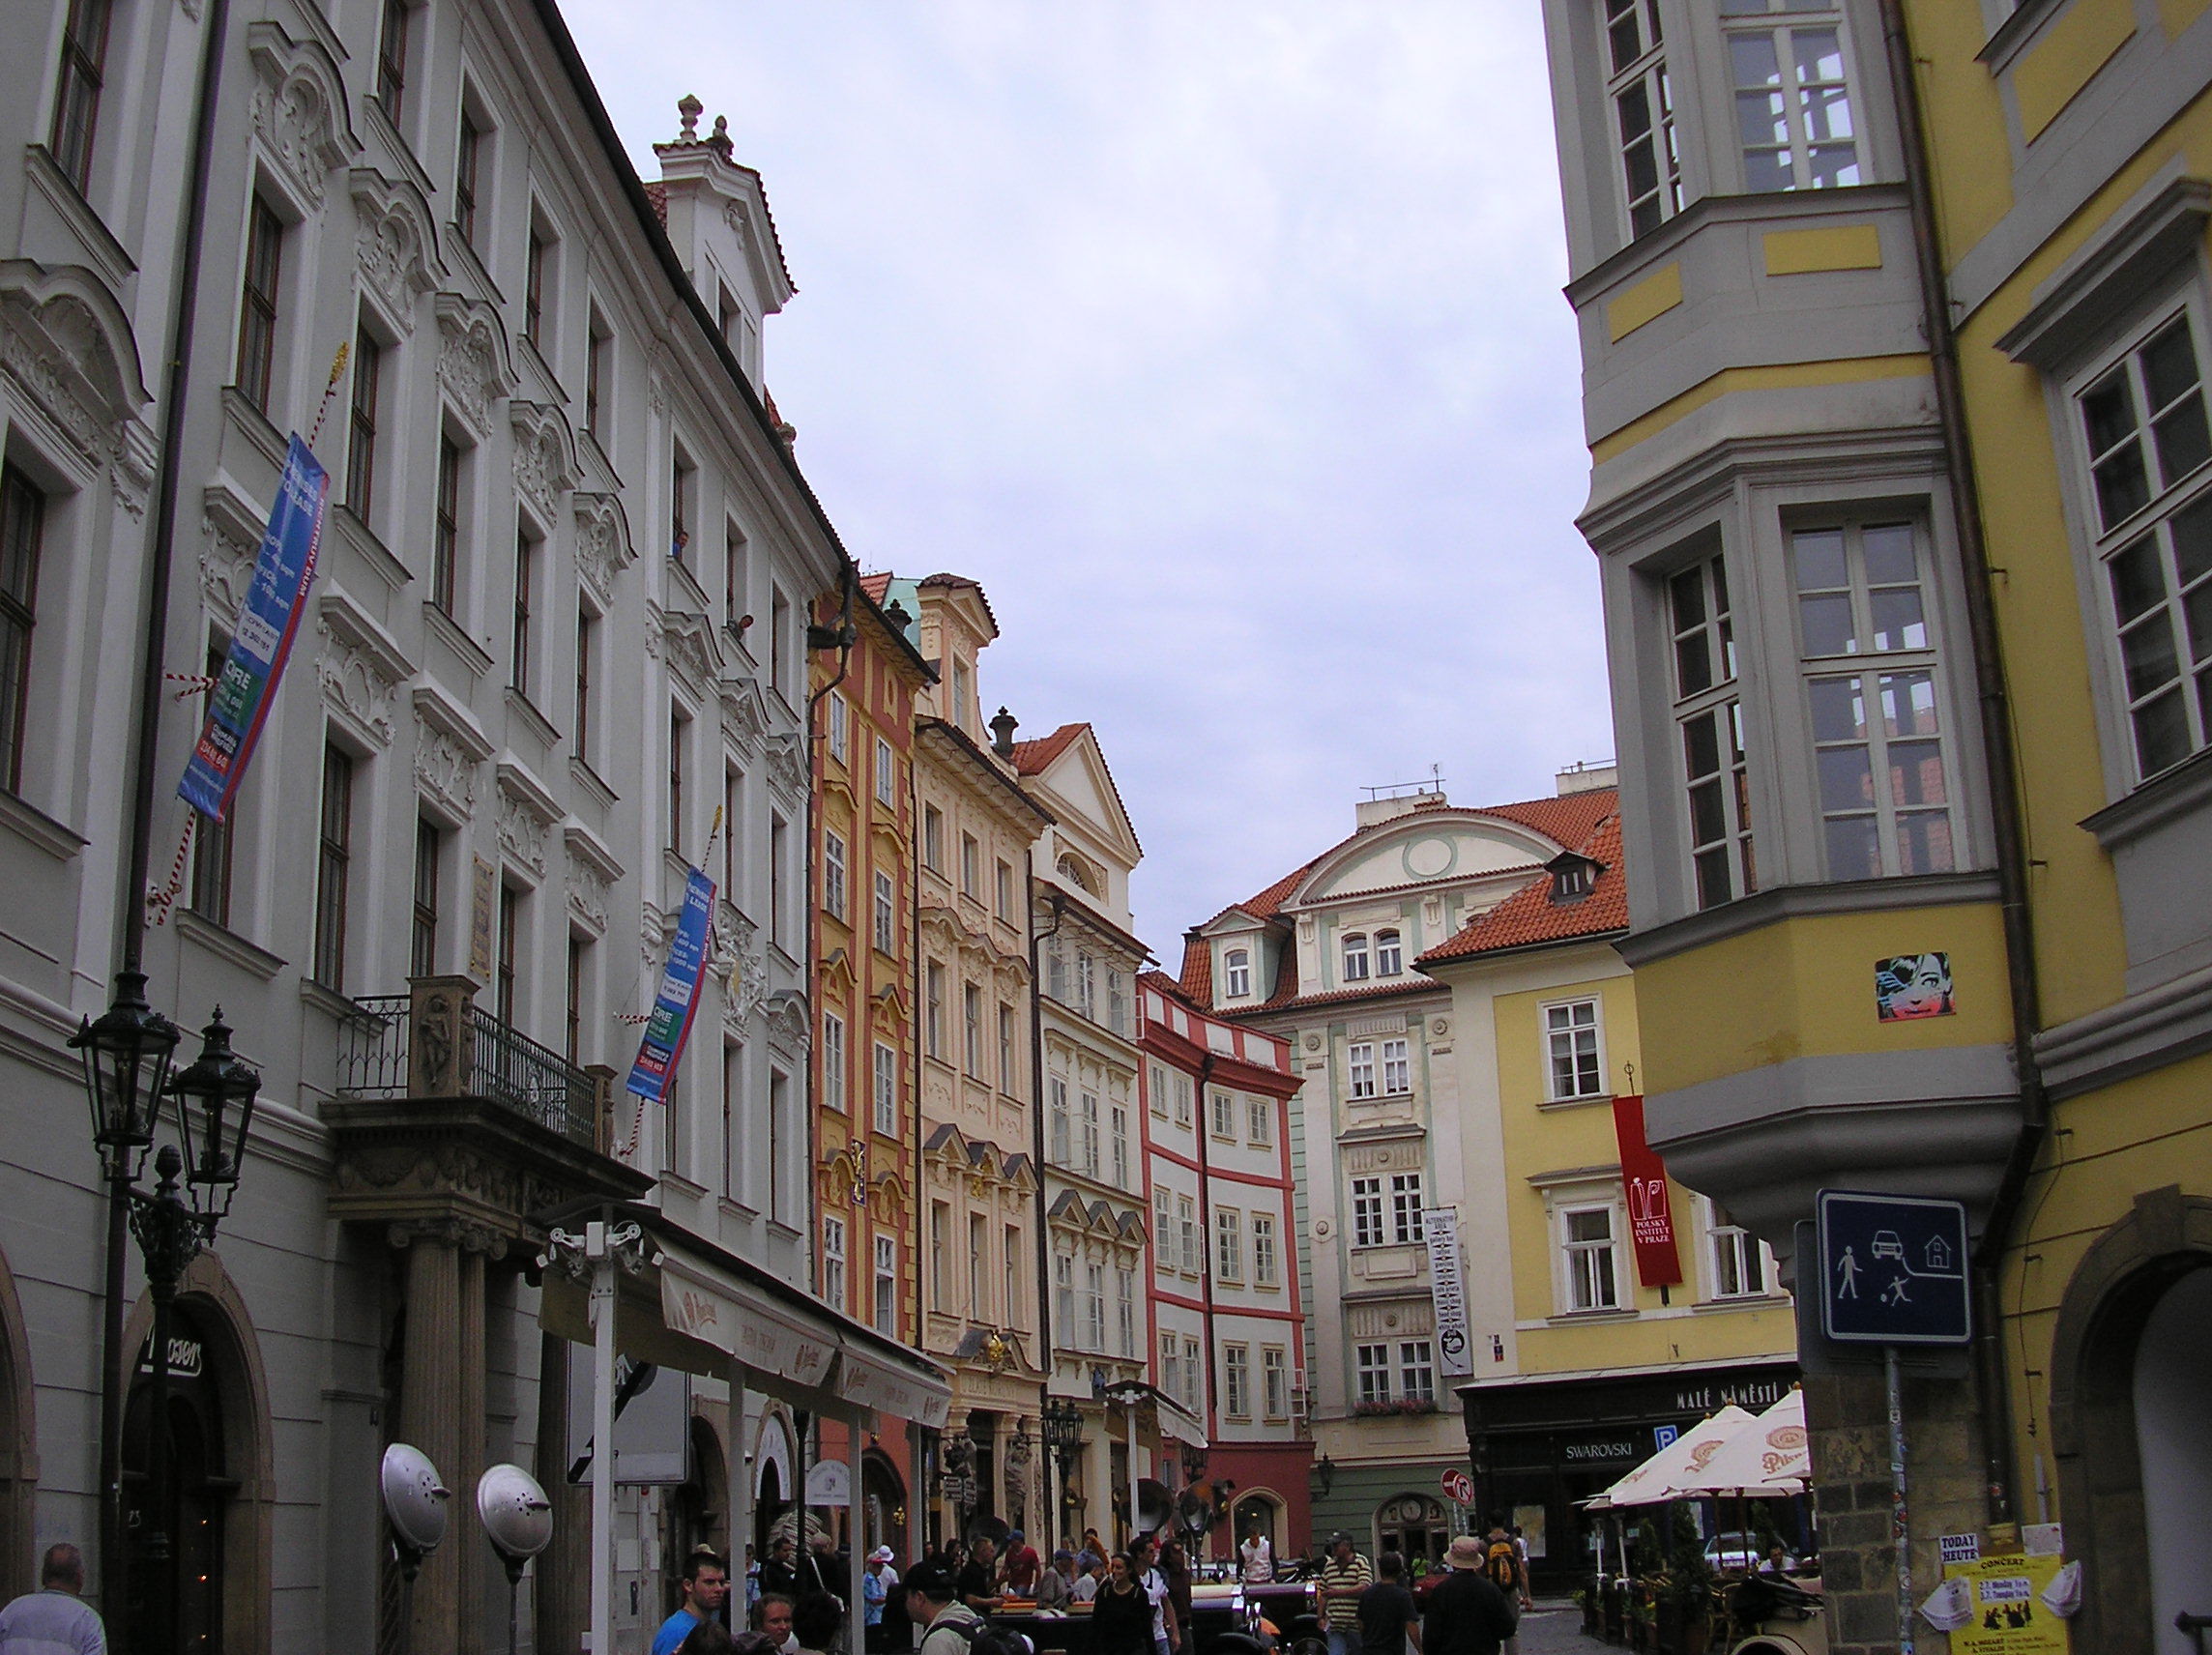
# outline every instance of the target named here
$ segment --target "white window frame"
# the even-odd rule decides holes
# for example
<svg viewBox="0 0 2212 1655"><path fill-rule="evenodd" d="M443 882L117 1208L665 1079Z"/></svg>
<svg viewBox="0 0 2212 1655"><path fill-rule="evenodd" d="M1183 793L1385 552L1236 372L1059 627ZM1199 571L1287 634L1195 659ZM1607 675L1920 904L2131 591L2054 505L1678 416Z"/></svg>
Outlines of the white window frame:
<svg viewBox="0 0 2212 1655"><path fill-rule="evenodd" d="M1175 1071L1173 1076L1175 1091L1173 1122L1179 1127L1189 1128L1194 1122L1195 1086L1191 1076L1180 1071Z"/></svg>
<svg viewBox="0 0 2212 1655"><path fill-rule="evenodd" d="M1344 934L1339 940L1339 959L1340 982L1346 985L1371 980L1371 957L1368 933L1362 931Z"/></svg>
<svg viewBox="0 0 2212 1655"><path fill-rule="evenodd" d="M1234 1094L1227 1089L1211 1087L1208 1090L1209 1127L1212 1138L1223 1141L1234 1141L1236 1134L1236 1115Z"/></svg>
<svg viewBox="0 0 2212 1655"><path fill-rule="evenodd" d="M1353 1246L1357 1249L1385 1245L1383 1180L1382 1175L1361 1175L1351 1178L1350 1207L1353 1217Z"/></svg>
<svg viewBox="0 0 2212 1655"><path fill-rule="evenodd" d="M1788 20L1761 17L1765 9L1731 17L1720 42L1728 87L1730 125L1739 176L1746 193L1787 192L1849 187L1865 182L1869 172L1867 111L1861 98L1848 33L1839 8L1813 0L1794 0ZM1772 84L1782 100L1786 138L1782 144L1748 144L1740 108L1743 100L1760 95L1758 87L1738 87L1734 63L1734 42L1763 36L1773 50L1780 79ZM1794 47L1798 34L1833 33L1840 73L1831 78L1804 79ZM1840 95L1847 136L1814 141L1806 117L1805 95L1813 89ZM1850 150L1853 176L1823 185L1814 170L1812 157L1815 150ZM1754 182L1748 157L1755 151L1787 157L1790 182L1777 186Z"/></svg>
<svg viewBox="0 0 2212 1655"><path fill-rule="evenodd" d="M1133 1359L1138 1354L1135 1328L1135 1271L1125 1267L1118 1267L1116 1273L1116 1313L1119 1355Z"/></svg>
<svg viewBox="0 0 2212 1655"><path fill-rule="evenodd" d="M1181 1271L1185 1277L1197 1278L1202 1272L1203 1263L1198 1233L1196 1198L1178 1191L1176 1198Z"/></svg>
<svg viewBox="0 0 2212 1655"><path fill-rule="evenodd" d="M1226 1284L1241 1285L1243 1278L1243 1234L1242 1215L1239 1209L1216 1205L1214 1209L1216 1279Z"/></svg>
<svg viewBox="0 0 2212 1655"><path fill-rule="evenodd" d="M825 1303L841 1310L847 1302L847 1228L845 1218L827 1213L822 1220L822 1295Z"/></svg>
<svg viewBox="0 0 2212 1655"><path fill-rule="evenodd" d="M1680 151L1660 19L1660 0L1602 0L1597 8L1602 58L1607 68L1605 123L1610 179L1619 193L1622 231L1629 242L1650 232L1680 212L1683 202ZM1629 152L1644 139L1650 142L1652 181L1647 189L1637 190L1630 168ZM1623 131L1627 101L1641 99L1642 122L1630 136ZM1622 23L1635 31L1631 38L1617 35Z"/></svg>
<svg viewBox="0 0 2212 1655"><path fill-rule="evenodd" d="M1183 1398L1186 1407L1194 1411L1203 1408L1207 1371L1203 1360L1201 1343L1196 1337L1185 1335L1182 1342L1183 1369L1185 1387Z"/></svg>
<svg viewBox="0 0 2212 1655"><path fill-rule="evenodd" d="M874 796L878 803L896 810L897 796L896 752L888 740L879 735L875 740L874 760Z"/></svg>
<svg viewBox="0 0 2212 1655"><path fill-rule="evenodd" d="M825 1106L839 1113L849 1113L850 1105L845 1019L837 1013L825 1009L822 1021L822 1078Z"/></svg>
<svg viewBox="0 0 2212 1655"><path fill-rule="evenodd" d="M1163 1119L1167 1118L1169 1108L1167 1072L1163 1065L1154 1062L1149 1066L1149 1091L1148 1104L1150 1115Z"/></svg>
<svg viewBox="0 0 2212 1655"><path fill-rule="evenodd" d="M897 1295L898 1280L896 1236L878 1234L873 1239L874 1275L873 1321L876 1330L888 1337L897 1337Z"/></svg>
<svg viewBox="0 0 2212 1655"><path fill-rule="evenodd" d="M1353 1349L1356 1403L1362 1405L1388 1405L1394 1398L1391 1344L1387 1341L1356 1343Z"/></svg>
<svg viewBox="0 0 2212 1655"><path fill-rule="evenodd" d="M1262 1349L1262 1402L1264 1416L1271 1421L1289 1417L1289 1371L1285 1348L1268 1346Z"/></svg>
<svg viewBox="0 0 2212 1655"><path fill-rule="evenodd" d="M1380 1040L1380 1081L1382 1096L1403 1096L1411 1094L1410 1064L1410 1039L1405 1036Z"/></svg>
<svg viewBox="0 0 2212 1655"><path fill-rule="evenodd" d="M1071 1242L1056 1239L1053 1260L1054 1264L1055 1317L1061 1330L1060 1344L1076 1349L1076 1294L1074 1271L1075 1260Z"/></svg>
<svg viewBox="0 0 2212 1655"><path fill-rule="evenodd" d="M1252 1285L1259 1289L1274 1289L1280 1286L1278 1255L1274 1215L1270 1212L1255 1211L1250 1214L1250 1229L1252 1259Z"/></svg>
<svg viewBox="0 0 2212 1655"><path fill-rule="evenodd" d="M1263 1093L1247 1093L1247 1143L1255 1147L1272 1147L1275 1140L1274 1128L1275 1099Z"/></svg>
<svg viewBox="0 0 2212 1655"><path fill-rule="evenodd" d="M1103 1353L1106 1349L1105 1265L1098 1262L1086 1262L1083 1293L1086 1343L1084 1348L1090 1351Z"/></svg>
<svg viewBox="0 0 2212 1655"><path fill-rule="evenodd" d="M1160 1389L1169 1396L1180 1398L1182 1391L1179 1335L1171 1329L1159 1332L1159 1352Z"/></svg>
<svg viewBox="0 0 2212 1655"><path fill-rule="evenodd" d="M1251 1391L1250 1350L1248 1345L1241 1343L1228 1343L1223 1346L1223 1411L1229 1418L1247 1419L1251 1416Z"/></svg>
<svg viewBox="0 0 2212 1655"><path fill-rule="evenodd" d="M1096 1093L1083 1089L1078 1096L1078 1124L1077 1145L1079 1169L1087 1177L1097 1178L1100 1167L1100 1103Z"/></svg>
<svg viewBox="0 0 2212 1655"><path fill-rule="evenodd" d="M1399 1395L1402 1399L1434 1402L1436 1398L1436 1376L1433 1342L1427 1337L1402 1340L1397 1341Z"/></svg>
<svg viewBox="0 0 2212 1655"><path fill-rule="evenodd" d="M1585 1102L1609 1095L1606 1080L1609 1073L1604 1045L1602 1006L1598 996L1583 996L1568 1000L1545 1002L1538 1008L1543 1034L1547 1098L1552 1103ZM1560 1066L1563 1057L1567 1064L1566 1085L1562 1087ZM1587 1023L1578 1021L1577 1013L1588 1011ZM1586 1053L1582 1037L1587 1035Z"/></svg>
<svg viewBox="0 0 2212 1655"><path fill-rule="evenodd" d="M1613 1314L1631 1307L1626 1292L1622 1252L1624 1228L1618 1199L1585 1199L1558 1202L1554 1213L1555 1251L1557 1272L1557 1302L1560 1314ZM1574 1234L1576 1216L1602 1212L1607 1222L1607 1236L1577 1239ZM1578 1263L1587 1257L1589 1264Z"/></svg>
<svg viewBox="0 0 2212 1655"><path fill-rule="evenodd" d="M1389 1179L1392 1234L1397 1244L1413 1244L1425 1241L1425 1199L1423 1174L1417 1170L1392 1173Z"/></svg>
<svg viewBox="0 0 2212 1655"><path fill-rule="evenodd" d="M1233 947L1224 953L1225 999L1247 999L1251 993L1251 962L1249 949Z"/></svg>
<svg viewBox="0 0 2212 1655"><path fill-rule="evenodd" d="M841 921L847 917L848 885L847 844L843 836L834 829L826 828L824 834L824 872L823 906L825 911Z"/></svg>
<svg viewBox="0 0 2212 1655"><path fill-rule="evenodd" d="M1378 978L1397 976L1403 973L1403 933L1399 927L1382 927L1374 932L1374 957L1375 974Z"/></svg>
<svg viewBox="0 0 2212 1655"><path fill-rule="evenodd" d="M1126 1190L1129 1186L1131 1159L1130 1151L1129 1112L1125 1104L1118 1100L1110 1103L1108 1113L1109 1181L1118 1189Z"/></svg>
<svg viewBox="0 0 2212 1655"><path fill-rule="evenodd" d="M1696 911L1724 905L1759 890L1739 655L1732 625L1741 600L1724 552L1715 548L1659 582L1659 608L1668 655L1664 666L1673 705L1674 753L1670 762L1680 781L1677 796L1691 901ZM1699 729L1711 736L1710 768L1691 769ZM1684 666L1701 656L1710 680L1692 687ZM1689 618L1682 599L1694 589L1701 613Z"/></svg>
<svg viewBox="0 0 2212 1655"><path fill-rule="evenodd" d="M1772 1254L1757 1236L1734 1222L1725 1207L1707 1198L1700 1197L1703 1222L1709 1299L1720 1301L1738 1299L1765 1299L1777 1292Z"/></svg>
<svg viewBox="0 0 2212 1655"><path fill-rule="evenodd" d="M840 764L847 763L849 756L850 712L848 704L841 693L832 691L828 698L827 724L830 756Z"/></svg>
<svg viewBox="0 0 2212 1655"><path fill-rule="evenodd" d="M895 956L897 951L896 921L897 909L895 880L891 873L880 869L873 872L873 944L880 952Z"/></svg>
<svg viewBox="0 0 2212 1655"><path fill-rule="evenodd" d="M1170 1245L1174 1222L1174 1194L1165 1184L1154 1184L1153 1189L1153 1251L1155 1274L1176 1272L1175 1253Z"/></svg>
<svg viewBox="0 0 2212 1655"><path fill-rule="evenodd" d="M1048 1161L1056 1166L1066 1167L1071 1166L1072 1141L1072 1116L1069 1101L1068 1082L1061 1076L1049 1075L1047 1081Z"/></svg>
<svg viewBox="0 0 2212 1655"><path fill-rule="evenodd" d="M1378 1096L1375 1042L1370 1041L1351 1042L1347 1049L1347 1077L1349 1097L1354 1100L1369 1100Z"/></svg>
<svg viewBox="0 0 2212 1655"><path fill-rule="evenodd" d="M888 1137L897 1137L898 1118L897 1077L898 1053L892 1045L877 1040L872 1047L873 1125L876 1132Z"/></svg>

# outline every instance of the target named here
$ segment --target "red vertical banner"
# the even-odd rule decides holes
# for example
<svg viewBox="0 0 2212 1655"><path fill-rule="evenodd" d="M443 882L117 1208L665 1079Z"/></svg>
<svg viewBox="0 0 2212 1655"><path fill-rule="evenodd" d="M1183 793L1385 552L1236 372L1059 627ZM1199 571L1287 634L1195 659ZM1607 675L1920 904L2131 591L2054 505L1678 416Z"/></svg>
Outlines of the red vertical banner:
<svg viewBox="0 0 2212 1655"><path fill-rule="evenodd" d="M1646 1143L1642 1094L1615 1096L1613 1112L1640 1285L1648 1288L1676 1285L1683 1281L1677 1254L1667 1176L1661 1158Z"/></svg>

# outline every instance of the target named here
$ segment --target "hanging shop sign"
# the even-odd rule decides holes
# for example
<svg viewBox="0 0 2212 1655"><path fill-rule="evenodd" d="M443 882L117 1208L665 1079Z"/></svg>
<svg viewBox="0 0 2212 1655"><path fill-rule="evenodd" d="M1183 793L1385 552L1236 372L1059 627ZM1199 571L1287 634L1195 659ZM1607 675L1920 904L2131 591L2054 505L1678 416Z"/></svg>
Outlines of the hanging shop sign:
<svg viewBox="0 0 2212 1655"><path fill-rule="evenodd" d="M1667 1175L1661 1157L1646 1144L1643 1096L1629 1093L1614 1099L1615 1124L1639 1281L1644 1289L1677 1285L1683 1281L1676 1248Z"/></svg>
<svg viewBox="0 0 2212 1655"><path fill-rule="evenodd" d="M688 873L681 914L656 997L626 1089L651 1103L664 1102L667 1086L678 1065L693 1021L704 975L715 885L705 873L694 867Z"/></svg>
<svg viewBox="0 0 2212 1655"><path fill-rule="evenodd" d="M1429 1257L1437 1350L1441 1371L1447 1378L1471 1376L1472 1370L1456 1208L1428 1208L1422 1215Z"/></svg>

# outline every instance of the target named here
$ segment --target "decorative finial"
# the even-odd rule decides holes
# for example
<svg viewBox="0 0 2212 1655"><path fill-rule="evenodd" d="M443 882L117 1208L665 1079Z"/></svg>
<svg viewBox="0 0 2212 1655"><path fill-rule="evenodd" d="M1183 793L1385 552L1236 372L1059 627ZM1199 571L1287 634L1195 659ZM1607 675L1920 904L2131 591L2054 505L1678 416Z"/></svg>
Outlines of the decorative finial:
<svg viewBox="0 0 2212 1655"><path fill-rule="evenodd" d="M697 141L696 130L698 119L704 111L704 104L695 95L686 93L679 102L680 129L678 142L692 143Z"/></svg>

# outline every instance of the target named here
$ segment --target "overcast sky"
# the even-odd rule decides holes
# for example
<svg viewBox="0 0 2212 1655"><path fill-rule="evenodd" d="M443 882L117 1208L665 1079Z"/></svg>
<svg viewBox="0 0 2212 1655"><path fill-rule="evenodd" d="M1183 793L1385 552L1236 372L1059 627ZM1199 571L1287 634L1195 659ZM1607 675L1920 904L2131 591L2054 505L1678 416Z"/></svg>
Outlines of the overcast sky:
<svg viewBox="0 0 2212 1655"><path fill-rule="evenodd" d="M1147 854L1134 885L1138 929L1174 970L1182 933L1348 833L1360 788L1442 774L1457 804L1546 795L1558 766L1612 754L1594 562L1571 524L1587 486L1549 103L1536 7L1506 0L663 0L646 30L631 0L565 0L571 26L643 173L687 91L729 119L738 159L760 169L800 295L767 327L767 376L815 490L863 568L963 572L984 583L1004 631L982 661L985 714L1004 702L1033 738L1073 719L1095 724Z"/></svg>

